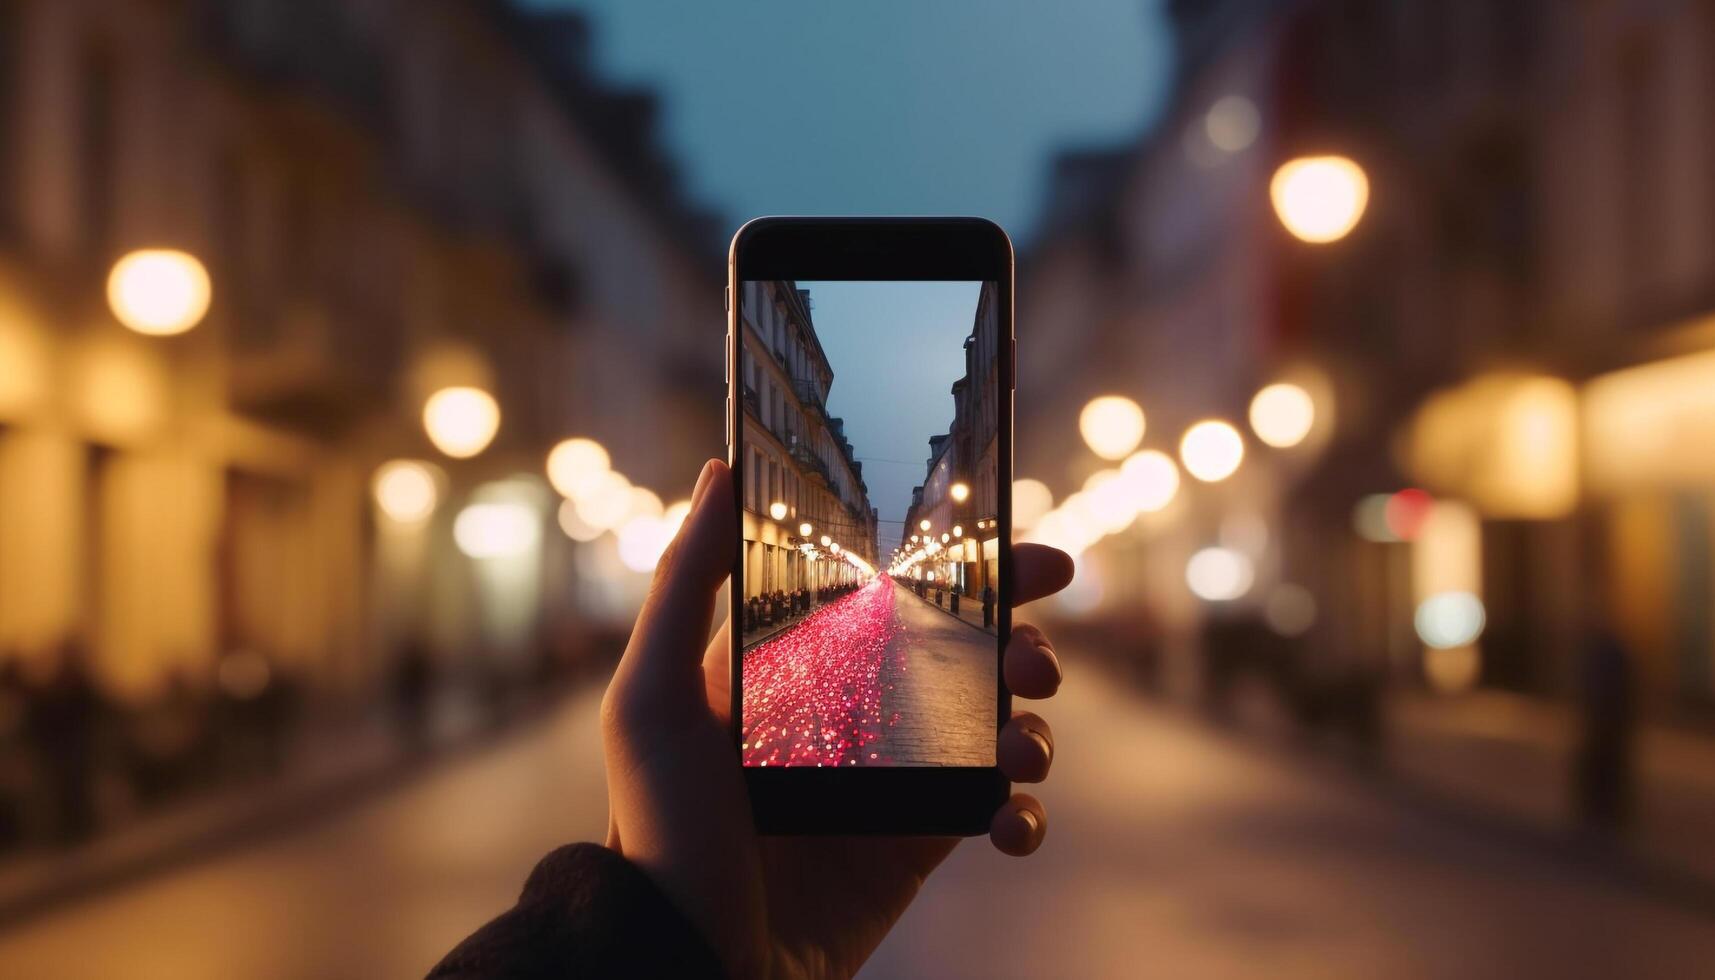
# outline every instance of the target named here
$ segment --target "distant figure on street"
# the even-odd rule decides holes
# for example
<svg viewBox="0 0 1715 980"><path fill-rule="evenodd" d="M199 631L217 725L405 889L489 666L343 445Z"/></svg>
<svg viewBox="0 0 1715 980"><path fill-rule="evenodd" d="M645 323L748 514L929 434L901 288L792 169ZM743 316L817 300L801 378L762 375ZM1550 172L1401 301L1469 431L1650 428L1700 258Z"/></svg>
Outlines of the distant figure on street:
<svg viewBox="0 0 1715 980"><path fill-rule="evenodd" d="M1633 797L1633 735L1635 724L1631 671L1627 652L1609 625L1604 622L1592 629L1583 652L1581 699L1583 727L1577 753L1575 786L1577 814L1588 828L1610 833L1624 829L1631 817Z"/></svg>
<svg viewBox="0 0 1715 980"><path fill-rule="evenodd" d="M981 598L983 621L983 627L989 628L994 626L994 617L996 596L992 586L985 585L981 594Z"/></svg>
<svg viewBox="0 0 1715 980"><path fill-rule="evenodd" d="M394 713L398 730L411 751L422 751L428 747L429 739L430 704L434 685L434 665L428 645L419 637L412 637L404 642L397 653L393 677Z"/></svg>

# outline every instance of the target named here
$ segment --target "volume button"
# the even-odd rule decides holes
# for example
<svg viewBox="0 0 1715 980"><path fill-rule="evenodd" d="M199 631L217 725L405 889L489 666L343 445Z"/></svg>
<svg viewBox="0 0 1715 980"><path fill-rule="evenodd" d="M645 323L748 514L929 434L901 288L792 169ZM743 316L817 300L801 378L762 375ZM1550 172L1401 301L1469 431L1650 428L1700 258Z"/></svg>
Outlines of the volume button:
<svg viewBox="0 0 1715 980"><path fill-rule="evenodd" d="M724 414L725 432L725 438L726 444L730 447L733 442L732 411L732 402L730 394L725 398L725 410Z"/></svg>

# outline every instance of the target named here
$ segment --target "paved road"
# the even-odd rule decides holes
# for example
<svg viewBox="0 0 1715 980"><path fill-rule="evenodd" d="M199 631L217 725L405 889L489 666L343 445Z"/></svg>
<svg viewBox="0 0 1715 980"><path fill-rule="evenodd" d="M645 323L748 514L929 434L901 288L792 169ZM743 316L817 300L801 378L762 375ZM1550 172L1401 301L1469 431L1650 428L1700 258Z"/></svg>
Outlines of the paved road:
<svg viewBox="0 0 1715 980"><path fill-rule="evenodd" d="M1411 812L1344 779L1306 769L1137 701L1065 650L1072 676L1050 711L1059 742L1055 779L1040 792L1051 808L1051 834L1041 854L1025 863L1003 858L980 842L968 842L943 868L865 970L864 977L1268 977L1681 977L1705 974L1715 959L1715 923L1528 852ZM605 814L595 737L598 693L590 691L539 727L495 748L448 762L415 783L309 827L0 933L0 976L38 978L383 978L419 976L438 955L510 900L536 856L560 841L599 835Z"/></svg>
<svg viewBox="0 0 1715 980"><path fill-rule="evenodd" d="M995 637L942 611L884 576L833 602L743 654L745 764L760 766L985 766L993 763L997 653Z"/></svg>

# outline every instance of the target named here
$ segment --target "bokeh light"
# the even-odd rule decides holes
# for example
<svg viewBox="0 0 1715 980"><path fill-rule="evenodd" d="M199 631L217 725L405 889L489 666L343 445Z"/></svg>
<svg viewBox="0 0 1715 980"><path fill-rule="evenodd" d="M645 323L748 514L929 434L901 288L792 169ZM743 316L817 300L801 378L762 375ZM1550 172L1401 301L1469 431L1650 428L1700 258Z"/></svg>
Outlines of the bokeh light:
<svg viewBox="0 0 1715 980"><path fill-rule="evenodd" d="M474 503L461 510L454 522L454 540L460 551L467 556L476 559L496 559L514 557L528 552L537 545L540 535L540 523L536 514L528 505L516 502L495 502L491 503Z"/></svg>
<svg viewBox="0 0 1715 980"><path fill-rule="evenodd" d="M955 502L962 503L966 501L970 495L970 489L967 483L960 482L952 484L949 490L949 494Z"/></svg>
<svg viewBox="0 0 1715 980"><path fill-rule="evenodd" d="M393 460L378 468L372 481L372 491L376 504L387 518L399 524L419 524L431 517L438 503L439 489L436 473L429 464L415 460Z"/></svg>
<svg viewBox="0 0 1715 980"><path fill-rule="evenodd" d="M1294 384L1282 382L1268 385L1257 392L1250 405L1249 416L1251 427L1261 441L1274 448L1289 448L1300 444L1309 435L1315 420L1315 406L1311 396L1305 389Z"/></svg>
<svg viewBox="0 0 1715 980"><path fill-rule="evenodd" d="M618 471L605 471L594 488L576 501L579 516L589 525L606 530L617 529L629 516L633 505L630 482Z"/></svg>
<svg viewBox="0 0 1715 980"><path fill-rule="evenodd" d="M167 249L143 249L126 254L112 267L107 284L107 294L110 307L116 318L127 327L139 333L156 336L180 334L194 328L206 315L212 299L212 285L206 269L197 258L183 251Z"/></svg>
<svg viewBox="0 0 1715 980"><path fill-rule="evenodd" d="M671 528L661 517L644 514L630 518L617 531L618 549L621 562L631 571L640 573L653 571L677 528Z"/></svg>
<svg viewBox="0 0 1715 980"><path fill-rule="evenodd" d="M1144 413L1136 402L1123 396L1108 395L1095 398L1087 403L1080 414L1079 425L1084 441L1094 453L1104 459L1115 460L1123 459L1136 448L1143 438L1146 426Z"/></svg>
<svg viewBox="0 0 1715 980"><path fill-rule="evenodd" d="M1157 450L1142 450L1128 457L1120 468L1121 479L1137 510L1143 513L1156 512L1166 507L1176 496L1180 483L1178 467L1169 456Z"/></svg>
<svg viewBox="0 0 1715 980"><path fill-rule="evenodd" d="M1254 568L1249 557L1231 549L1220 547L1209 547L1196 552L1186 564L1186 582L1193 593L1204 600L1214 602L1234 600L1243 597L1249 590L1254 580Z"/></svg>
<svg viewBox="0 0 1715 980"><path fill-rule="evenodd" d="M1027 530L1035 526L1053 507L1053 496L1049 488L1039 480L1028 478L1013 481L1012 487L1013 526L1019 530Z"/></svg>
<svg viewBox="0 0 1715 980"><path fill-rule="evenodd" d="M1218 482L1231 476L1240 467L1244 453L1243 440L1235 428L1227 422L1218 420L1205 420L1192 425L1183 436L1180 446L1180 457L1185 469L1194 477L1205 482Z"/></svg>
<svg viewBox="0 0 1715 980"><path fill-rule="evenodd" d="M477 387L446 387L431 395L425 403L423 411L424 428L432 443L447 456L459 459L474 457L483 451L492 441L499 428L500 414L498 404L489 393Z"/></svg>
<svg viewBox="0 0 1715 980"><path fill-rule="evenodd" d="M1237 153L1251 146L1255 141L1260 130L1261 122L1260 115L1255 105L1249 98L1235 94L1222 97L1211 106L1204 118L1204 128L1210 143L1218 149L1226 153Z"/></svg>
<svg viewBox="0 0 1715 980"><path fill-rule="evenodd" d="M606 529L591 524L583 519L578 512L578 504L575 500L567 499L560 503L557 514L558 523L562 530L571 540L581 543L588 543L600 538Z"/></svg>
<svg viewBox="0 0 1715 980"><path fill-rule="evenodd" d="M577 437L561 441L550 451L546 465L547 476L554 489L564 497L577 499L595 489L601 480L601 475L611 469L611 460L608 451L599 443L589 438Z"/></svg>
<svg viewBox="0 0 1715 980"><path fill-rule="evenodd" d="M1264 618L1269 628L1279 635L1287 637L1298 637L1309 631L1315 624L1318 611L1314 596L1302 586L1290 583L1283 583L1271 590L1264 604Z"/></svg>
<svg viewBox="0 0 1715 980"><path fill-rule="evenodd" d="M1369 181L1363 169L1348 157L1330 155L1300 158L1285 163L1275 172L1270 185L1271 200L1281 222L1292 235L1308 243L1322 244L1339 240L1351 232L1364 213L1369 195Z"/></svg>
<svg viewBox="0 0 1715 980"><path fill-rule="evenodd" d="M1436 649L1450 649L1471 644L1480 636L1485 624L1485 611L1481 600L1471 592L1453 591L1432 595L1419 604L1414 617L1416 633L1426 646Z"/></svg>

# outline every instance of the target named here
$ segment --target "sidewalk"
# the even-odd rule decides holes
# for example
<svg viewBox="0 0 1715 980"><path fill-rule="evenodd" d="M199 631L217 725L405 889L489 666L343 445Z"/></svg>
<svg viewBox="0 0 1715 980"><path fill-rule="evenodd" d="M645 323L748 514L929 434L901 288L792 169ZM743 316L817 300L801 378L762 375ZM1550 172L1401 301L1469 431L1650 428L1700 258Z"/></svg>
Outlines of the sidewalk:
<svg viewBox="0 0 1715 980"><path fill-rule="evenodd" d="M314 820L356 799L393 786L451 755L531 724L566 691L525 705L503 727L494 727L466 700L451 696L443 704L427 749L410 750L381 713L357 723L308 730L278 775L257 777L212 788L138 816L81 844L65 849L38 848L0 859L0 928L54 907L172 866L201 859L260 834Z"/></svg>
<svg viewBox="0 0 1715 980"><path fill-rule="evenodd" d="M1576 715L1567 705L1503 692L1480 691L1456 697L1397 696L1389 703L1387 765L1401 780L1561 837L1578 831L1572 804L1572 774L1578 734ZM1711 828L1715 828L1715 739L1658 727L1645 727L1637 735L1635 823L1619 844L1623 850L1650 863L1681 871L1715 885L1715 847L1710 846Z"/></svg>
<svg viewBox="0 0 1715 980"><path fill-rule="evenodd" d="M946 594L944 604L939 605L935 602L933 590L928 590L922 600L929 606L949 615L959 619L976 628L992 634L992 630L984 628L982 622L982 608L980 599L961 596L959 612L954 613L951 608L951 594Z"/></svg>

